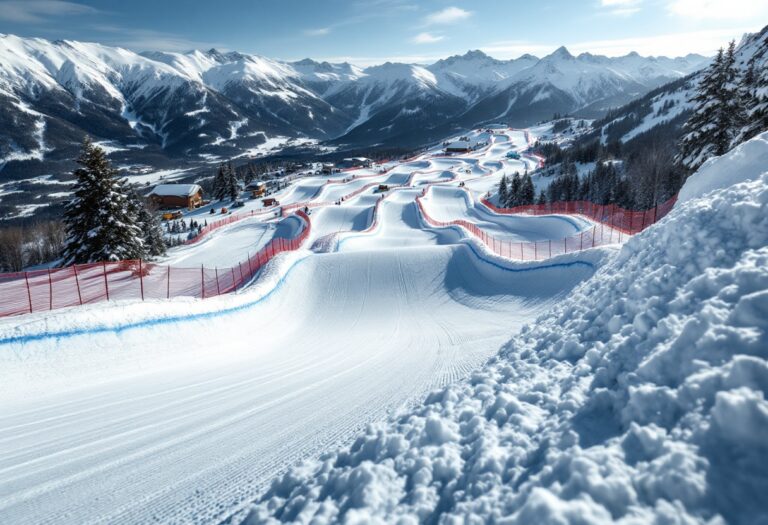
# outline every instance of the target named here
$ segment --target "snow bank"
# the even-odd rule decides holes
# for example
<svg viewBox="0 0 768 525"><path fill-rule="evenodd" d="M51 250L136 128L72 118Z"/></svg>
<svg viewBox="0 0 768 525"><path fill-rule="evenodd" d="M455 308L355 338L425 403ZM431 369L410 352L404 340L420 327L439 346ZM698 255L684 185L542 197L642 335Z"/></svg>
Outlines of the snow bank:
<svg viewBox="0 0 768 525"><path fill-rule="evenodd" d="M288 471L250 510L245 522L360 523L628 523L768 523L768 471L768 402L768 173L697 200L690 184L687 198L660 223L633 238L595 277L578 288L553 311L522 330L499 355L465 381L431 393L421 407L384 424L372 426L349 447Z"/></svg>
<svg viewBox="0 0 768 525"><path fill-rule="evenodd" d="M698 171L687 180L679 195L678 204L702 196L715 189L724 188L743 181L753 180L768 171L768 132L765 132L741 144L721 157L714 157L701 166Z"/></svg>

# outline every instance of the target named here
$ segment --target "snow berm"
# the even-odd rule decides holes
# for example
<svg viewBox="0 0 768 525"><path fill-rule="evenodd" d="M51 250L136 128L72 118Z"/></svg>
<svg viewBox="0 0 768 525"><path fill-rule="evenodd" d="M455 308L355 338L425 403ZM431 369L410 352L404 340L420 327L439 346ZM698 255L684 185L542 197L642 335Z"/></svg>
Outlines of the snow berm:
<svg viewBox="0 0 768 525"><path fill-rule="evenodd" d="M762 160L768 151L768 132L705 164L687 183L678 206L663 221L631 239L611 261L566 300L513 338L495 358L465 381L431 393L420 407L386 423L373 425L349 447L294 468L277 480L244 519L248 523L280 522L325 523L615 523L768 523L768 472L768 402L768 167ZM725 181L726 187L716 188L715 180Z"/></svg>

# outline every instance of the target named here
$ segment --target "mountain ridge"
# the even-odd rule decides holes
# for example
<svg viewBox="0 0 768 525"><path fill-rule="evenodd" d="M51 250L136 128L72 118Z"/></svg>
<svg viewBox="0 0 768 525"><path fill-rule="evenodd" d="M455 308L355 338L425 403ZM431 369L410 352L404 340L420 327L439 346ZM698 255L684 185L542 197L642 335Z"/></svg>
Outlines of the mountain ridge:
<svg viewBox="0 0 768 525"><path fill-rule="evenodd" d="M118 166L145 170L201 168L231 158L257 156L290 139L307 144L321 143L340 149L374 146L413 147L448 136L453 131L499 120L521 127L560 113L599 115L606 106L616 106L704 65L706 57L681 58L605 57L575 57L564 47L542 58L526 55L510 60L498 60L477 49L428 64L387 63L363 68L350 64L311 60L280 61L258 55L213 49L183 53L155 51L138 53L122 48L72 40L50 40L2 34L0 38L0 184L44 176L69 174L84 134L112 145L110 156ZM7 199L0 196L0 209Z"/></svg>

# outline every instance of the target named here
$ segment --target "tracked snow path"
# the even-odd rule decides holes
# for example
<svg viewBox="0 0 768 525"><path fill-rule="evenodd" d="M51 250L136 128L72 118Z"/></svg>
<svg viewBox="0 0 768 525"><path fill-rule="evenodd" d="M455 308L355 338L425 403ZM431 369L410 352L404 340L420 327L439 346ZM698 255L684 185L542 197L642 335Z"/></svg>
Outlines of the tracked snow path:
<svg viewBox="0 0 768 525"><path fill-rule="evenodd" d="M380 205L377 228L365 234L378 196L367 192L340 205L312 211L314 240L346 230L333 252L282 256L270 267L283 276L269 293L259 288L207 304L249 304L238 309L185 318L187 302L153 303L145 308L167 308L181 317L172 322L138 322L135 327L119 331L89 329L98 315L89 309L51 313L34 338L7 341L43 316L0 322L0 523L216 523L255 499L273 477L294 463L347 442L364 426L421 399L427 391L465 376L497 350L519 326L563 298L578 283L592 275L594 267L573 257L564 263L514 264L492 260L452 228L425 229L414 201L421 189L394 190ZM240 241L258 243L292 224L287 220L274 225L252 221L225 228L200 245L219 251L222 264L247 247ZM99 307L117 321L131 321L131 304ZM386 176L405 180L414 169L429 169L431 162L415 162ZM294 197L314 195L321 186L317 180L291 191ZM207 250L192 250L174 255L198 263ZM66 327L65 333L47 336L48 323Z"/></svg>

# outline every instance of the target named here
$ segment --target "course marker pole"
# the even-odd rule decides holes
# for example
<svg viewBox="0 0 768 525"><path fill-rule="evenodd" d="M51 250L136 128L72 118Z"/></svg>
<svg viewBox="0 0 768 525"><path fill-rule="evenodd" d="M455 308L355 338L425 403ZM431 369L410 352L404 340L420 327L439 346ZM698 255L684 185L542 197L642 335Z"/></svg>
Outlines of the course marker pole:
<svg viewBox="0 0 768 525"><path fill-rule="evenodd" d="M141 300L144 301L144 294L143 273L143 268L142 259L139 259L139 270L140 284L141 296Z"/></svg>
<svg viewBox="0 0 768 525"><path fill-rule="evenodd" d="M76 286L78 294L79 304L82 305L82 299L77 271L77 265L73 265L74 275L75 276Z"/></svg>
<svg viewBox="0 0 768 525"><path fill-rule="evenodd" d="M27 291L29 307L29 312L32 313L32 304L30 287L28 277L28 272L25 271L24 273Z"/></svg>
<svg viewBox="0 0 768 525"><path fill-rule="evenodd" d="M49 267L47 270L48 274L49 288L49 310L53 310L53 297L52 284L51 271Z"/></svg>
<svg viewBox="0 0 768 525"><path fill-rule="evenodd" d="M105 285L106 296L106 300L109 301L109 297L108 282L106 270L106 263L104 260L102 264L103 266L103 273Z"/></svg>

